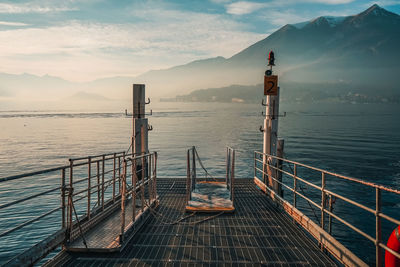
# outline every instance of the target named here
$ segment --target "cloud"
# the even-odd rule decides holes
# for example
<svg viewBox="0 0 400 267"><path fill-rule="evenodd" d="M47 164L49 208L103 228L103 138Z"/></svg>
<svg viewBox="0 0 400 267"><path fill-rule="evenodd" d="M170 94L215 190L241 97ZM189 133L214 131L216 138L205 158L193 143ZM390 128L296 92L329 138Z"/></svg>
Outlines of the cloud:
<svg viewBox="0 0 400 267"><path fill-rule="evenodd" d="M137 75L151 69L158 69L186 63L193 60L217 56L229 57L257 41L265 37L265 35L248 32L243 24L230 20L222 15L149 8L131 11L136 23L117 24L95 23L86 23L79 21L69 21L47 27L37 28L33 27L4 30L0 31L0 56L2 60L0 71L16 73L26 72L40 75L49 74L71 80L89 80L101 77L116 75Z"/></svg>
<svg viewBox="0 0 400 267"><path fill-rule="evenodd" d="M226 10L228 14L239 15L249 14L259 9L264 8L268 6L266 3L260 3L244 1L238 1L240 2L236 2L226 5Z"/></svg>
<svg viewBox="0 0 400 267"><path fill-rule="evenodd" d="M15 27L24 26L29 26L30 24L23 23L19 22L12 22L4 21L0 21L0 25L7 26L17 26Z"/></svg>
<svg viewBox="0 0 400 267"><path fill-rule="evenodd" d="M377 1L372 1L367 3L363 6L368 7L369 7L373 5L374 4L378 4L380 6L389 6L400 5L400 1L398 0L375 0Z"/></svg>
<svg viewBox="0 0 400 267"><path fill-rule="evenodd" d="M76 10L78 9L70 7L64 6L59 6L52 4L51 5L39 4L32 2L34 3L16 4L0 3L0 13L14 14L29 13L40 13L59 12Z"/></svg>

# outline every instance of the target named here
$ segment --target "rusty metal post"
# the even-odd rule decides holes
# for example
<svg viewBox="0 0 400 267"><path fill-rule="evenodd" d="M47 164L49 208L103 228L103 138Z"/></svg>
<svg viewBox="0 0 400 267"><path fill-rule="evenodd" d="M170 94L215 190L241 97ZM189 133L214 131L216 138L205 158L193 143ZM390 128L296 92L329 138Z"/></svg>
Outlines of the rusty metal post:
<svg viewBox="0 0 400 267"><path fill-rule="evenodd" d="M256 161L257 154L255 150L254 155L254 176L255 178L257 173L256 170L257 164L256 166L257 159Z"/></svg>
<svg viewBox="0 0 400 267"><path fill-rule="evenodd" d="M133 177L132 184L132 214L133 222L135 221L136 215L136 199L137 197L136 192L137 180L138 182L137 173L137 167L136 158L133 158L132 161L132 179Z"/></svg>
<svg viewBox="0 0 400 267"><path fill-rule="evenodd" d="M101 202L100 203L101 198L100 191L100 164L99 160L96 161L97 167L97 205L100 206Z"/></svg>
<svg viewBox="0 0 400 267"><path fill-rule="evenodd" d="M191 186L192 184L192 190L196 189L195 188L196 181L197 177L196 172L196 156L195 149L196 149L193 145L192 156L193 172L192 181Z"/></svg>
<svg viewBox="0 0 400 267"><path fill-rule="evenodd" d="M321 228L324 229L325 211L325 174L326 173L322 172L321 179Z"/></svg>
<svg viewBox="0 0 400 267"><path fill-rule="evenodd" d="M142 157L142 162L141 179L141 211L144 212L144 203L145 199L144 194L145 194L144 187L145 168L145 157Z"/></svg>
<svg viewBox="0 0 400 267"><path fill-rule="evenodd" d="M293 175L294 180L293 183L293 205L295 209L296 207L297 203L296 199L297 201L297 192L296 194L297 186L297 166L298 165L294 164Z"/></svg>
<svg viewBox="0 0 400 267"><path fill-rule="evenodd" d="M376 218L376 238L375 242L376 252L376 266L378 267L383 266L382 257L382 250L380 246L381 240L382 240L381 225L381 219L380 215L381 211L381 192L379 188L376 188L376 210L375 214Z"/></svg>
<svg viewBox="0 0 400 267"><path fill-rule="evenodd" d="M121 203L121 225L120 242L121 244L124 240L125 220L125 210L126 192L126 164L127 166L126 161L124 158L123 165L122 184Z"/></svg>
<svg viewBox="0 0 400 267"><path fill-rule="evenodd" d="M102 188L101 186L102 190L101 196L102 200L102 210L104 210L104 190L105 174L105 155L103 155L102 158Z"/></svg>
<svg viewBox="0 0 400 267"><path fill-rule="evenodd" d="M328 231L331 236L332 230L332 217L333 216L329 215L328 224ZM329 195L329 212L332 213L332 195Z"/></svg>
<svg viewBox="0 0 400 267"><path fill-rule="evenodd" d="M113 183L112 193L113 203L115 203L115 195L116 191L115 189L116 169L116 153L114 153L113 156Z"/></svg>
<svg viewBox="0 0 400 267"><path fill-rule="evenodd" d="M66 227L65 220L66 204L65 206L65 169L64 167L61 171L61 200L62 224L62 228L64 228Z"/></svg>
<svg viewBox="0 0 400 267"><path fill-rule="evenodd" d="M190 157L190 150L187 150L187 171L186 188L186 202L188 203L190 199L191 191L191 174Z"/></svg>
<svg viewBox="0 0 400 267"><path fill-rule="evenodd" d="M72 191L73 185L73 160L71 159L69 159L70 164L69 187L69 195L68 199L69 211L69 216L68 221L69 227L69 234L70 234L69 238L71 238L72 228L72 221L73 215L72 217L73 209Z"/></svg>
<svg viewBox="0 0 400 267"><path fill-rule="evenodd" d="M119 156L118 159L118 193L121 194L121 156Z"/></svg>
<svg viewBox="0 0 400 267"><path fill-rule="evenodd" d="M233 204L234 198L234 181L235 173L234 175L235 163L235 150L232 150L232 164L231 175L230 180L231 178L231 184L230 188L231 192L231 200Z"/></svg>
<svg viewBox="0 0 400 267"><path fill-rule="evenodd" d="M276 176L274 177L278 180L277 181L275 181L276 188L275 186L275 191L279 196L283 197L282 182L282 175L283 161L280 159L279 158L276 162L277 167L275 170ZM284 152L284 139L278 139L277 144L277 157L282 158L283 158Z"/></svg>
<svg viewBox="0 0 400 267"><path fill-rule="evenodd" d="M226 182L227 186L229 186L228 183L229 182L228 180L229 178L228 179L229 172L228 174L229 170L229 159L228 161L229 157L229 149L230 148L226 147Z"/></svg>
<svg viewBox="0 0 400 267"><path fill-rule="evenodd" d="M157 152L154 152L154 166L153 170L154 184L154 196L156 200L157 198L157 158L158 156Z"/></svg>
<svg viewBox="0 0 400 267"><path fill-rule="evenodd" d="M90 204L91 198L91 158L89 155L88 160L88 180L87 201L87 215L88 219L90 219L91 213L91 202Z"/></svg>
<svg viewBox="0 0 400 267"><path fill-rule="evenodd" d="M148 191L149 197L148 195L149 201L149 206L151 203L153 198L152 193L152 185L153 187L152 179L152 172L151 168L152 166L151 153L148 157L148 168L147 173L148 179Z"/></svg>

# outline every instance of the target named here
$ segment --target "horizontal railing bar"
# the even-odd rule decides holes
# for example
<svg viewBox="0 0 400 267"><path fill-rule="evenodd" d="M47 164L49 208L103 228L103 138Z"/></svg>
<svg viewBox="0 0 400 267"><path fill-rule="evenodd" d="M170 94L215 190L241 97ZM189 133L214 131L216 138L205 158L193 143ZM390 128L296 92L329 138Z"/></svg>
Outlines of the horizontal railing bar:
<svg viewBox="0 0 400 267"><path fill-rule="evenodd" d="M332 215L331 216L339 221L350 228L366 238L375 243L375 238L372 237L356 227L346 221L328 210L324 209L324 210L328 215Z"/></svg>
<svg viewBox="0 0 400 267"><path fill-rule="evenodd" d="M11 176L0 178L0 182L3 182L17 179L24 178L29 176L33 176L47 173L52 172L58 171L64 169L69 168L69 166L62 166L58 167L52 168L40 170L32 172L21 174Z"/></svg>
<svg viewBox="0 0 400 267"><path fill-rule="evenodd" d="M88 159L90 157L91 159L99 157L107 156L111 156L112 154L112 157L115 153L116 156L120 156L124 154L125 152L126 151L122 151L120 152L110 153L94 155L94 156L79 157L75 158L71 158L70 160L75 161L83 160L84 159Z"/></svg>
<svg viewBox="0 0 400 267"><path fill-rule="evenodd" d="M58 171L64 169L69 169L71 165L63 165L65 166L53 167L55 168L44 169L27 173L26 173L4 177L0 178L0 183L3 182L18 179L25 178L31 176L39 175L52 172ZM88 165L88 162L79 162L81 163L77 163L73 164L73 167L77 167L85 165ZM103 159L99 159L97 160L92 160L91 163L95 163L103 161L101 160ZM104 159L107 161L112 159L115 157L109 157ZM115 158L122 157L123 156L119 156ZM87 157L86 157L82 159L87 159ZM113 155L113 154L114 153L110 154Z"/></svg>
<svg viewBox="0 0 400 267"><path fill-rule="evenodd" d="M23 227L36 221L41 219L42 218L47 216L61 209L61 207L58 207L54 209L41 215L23 223L11 229L4 232L0 233L0 237L2 237L11 233Z"/></svg>
<svg viewBox="0 0 400 267"><path fill-rule="evenodd" d="M125 159L128 161L138 160L143 158L145 157L149 157L154 155L154 151L153 153L149 153L142 155L136 157L136 155L134 158L128 157Z"/></svg>
<svg viewBox="0 0 400 267"><path fill-rule="evenodd" d="M380 217L381 217L397 225L400 225L400 220L395 219L387 215L382 213L378 213Z"/></svg>
<svg viewBox="0 0 400 267"><path fill-rule="evenodd" d="M321 191L322 189L322 187L316 185L298 176L294 176L294 175L290 173L275 167L271 165L268 164L266 165L278 171L280 171L280 172L290 176L293 178L295 178L300 181L312 187Z"/></svg>
<svg viewBox="0 0 400 267"><path fill-rule="evenodd" d="M382 244L380 241L379 246L383 248L387 251L388 251L395 256L400 259L400 253L399 253L388 247L383 243Z"/></svg>
<svg viewBox="0 0 400 267"><path fill-rule="evenodd" d="M314 206L318 207L321 211L322 207L321 206L317 204L309 198L302 194L296 191L295 193L303 198L314 205ZM277 179L271 176L271 180L272 179L276 182L289 189L290 191L294 192L294 189L291 188L282 182L277 180ZM269 175L267 174L266 174L262 171L260 169L256 168L257 169L265 175ZM299 179L301 178L296 178Z"/></svg>
<svg viewBox="0 0 400 267"><path fill-rule="evenodd" d="M90 189L97 188L98 186L102 186L103 184L106 185L107 183L111 184L113 180L113 178L112 178L108 180L103 181L105 182L104 183L102 182L98 184L96 184L90 187ZM82 193L87 191L88 190L87 186L84 190L83 188L82 190L72 194L74 195L72 196L75 196ZM95 190L91 192L91 194L94 193L101 192L101 188L100 190Z"/></svg>
<svg viewBox="0 0 400 267"><path fill-rule="evenodd" d="M256 154L269 156L274 158L280 160L294 164L317 171L325 173L335 177L351 181L368 186L381 189L382 190L393 193L400 194L400 190L395 189L376 184L371 182L367 182L356 178L350 177L335 173L325 170L314 167L298 162L279 157L255 151Z"/></svg>
<svg viewBox="0 0 400 267"><path fill-rule="evenodd" d="M16 204L39 196L47 194L61 189L61 187L56 187L58 188L55 188L39 193L29 196L28 197L16 200L2 205L0 205L0 209L2 209Z"/></svg>
<svg viewBox="0 0 400 267"><path fill-rule="evenodd" d="M324 190L326 193L336 197L356 206L369 212L373 214L377 213L376 212L376 210L369 208L364 205L358 203L350 199L333 192L328 190Z"/></svg>

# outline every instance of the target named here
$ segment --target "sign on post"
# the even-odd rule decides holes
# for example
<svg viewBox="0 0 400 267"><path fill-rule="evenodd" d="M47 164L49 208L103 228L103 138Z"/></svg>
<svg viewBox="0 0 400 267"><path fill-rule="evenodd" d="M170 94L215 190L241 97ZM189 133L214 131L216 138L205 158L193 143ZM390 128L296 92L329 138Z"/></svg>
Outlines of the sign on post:
<svg viewBox="0 0 400 267"><path fill-rule="evenodd" d="M264 76L264 95L277 95L278 91L278 76L274 75L270 75L272 76Z"/></svg>

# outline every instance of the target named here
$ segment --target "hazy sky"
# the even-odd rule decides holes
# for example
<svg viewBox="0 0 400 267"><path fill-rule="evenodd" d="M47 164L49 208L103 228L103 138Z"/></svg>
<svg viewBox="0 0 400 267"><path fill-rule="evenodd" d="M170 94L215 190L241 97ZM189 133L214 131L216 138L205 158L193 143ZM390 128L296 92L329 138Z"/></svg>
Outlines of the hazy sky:
<svg viewBox="0 0 400 267"><path fill-rule="evenodd" d="M134 76L151 69L158 69L186 63L198 59L219 56L229 57L255 42L264 38L277 29L286 24L300 22L323 15L343 16L357 14L375 3L393 12L400 13L400 0L365 1L357 0L284 0L256 1L214 0L163 1L159 0L108 0L32 0L28 0L0 1L0 72L20 74L24 72L39 75L49 74L73 81L84 81L117 75Z"/></svg>

